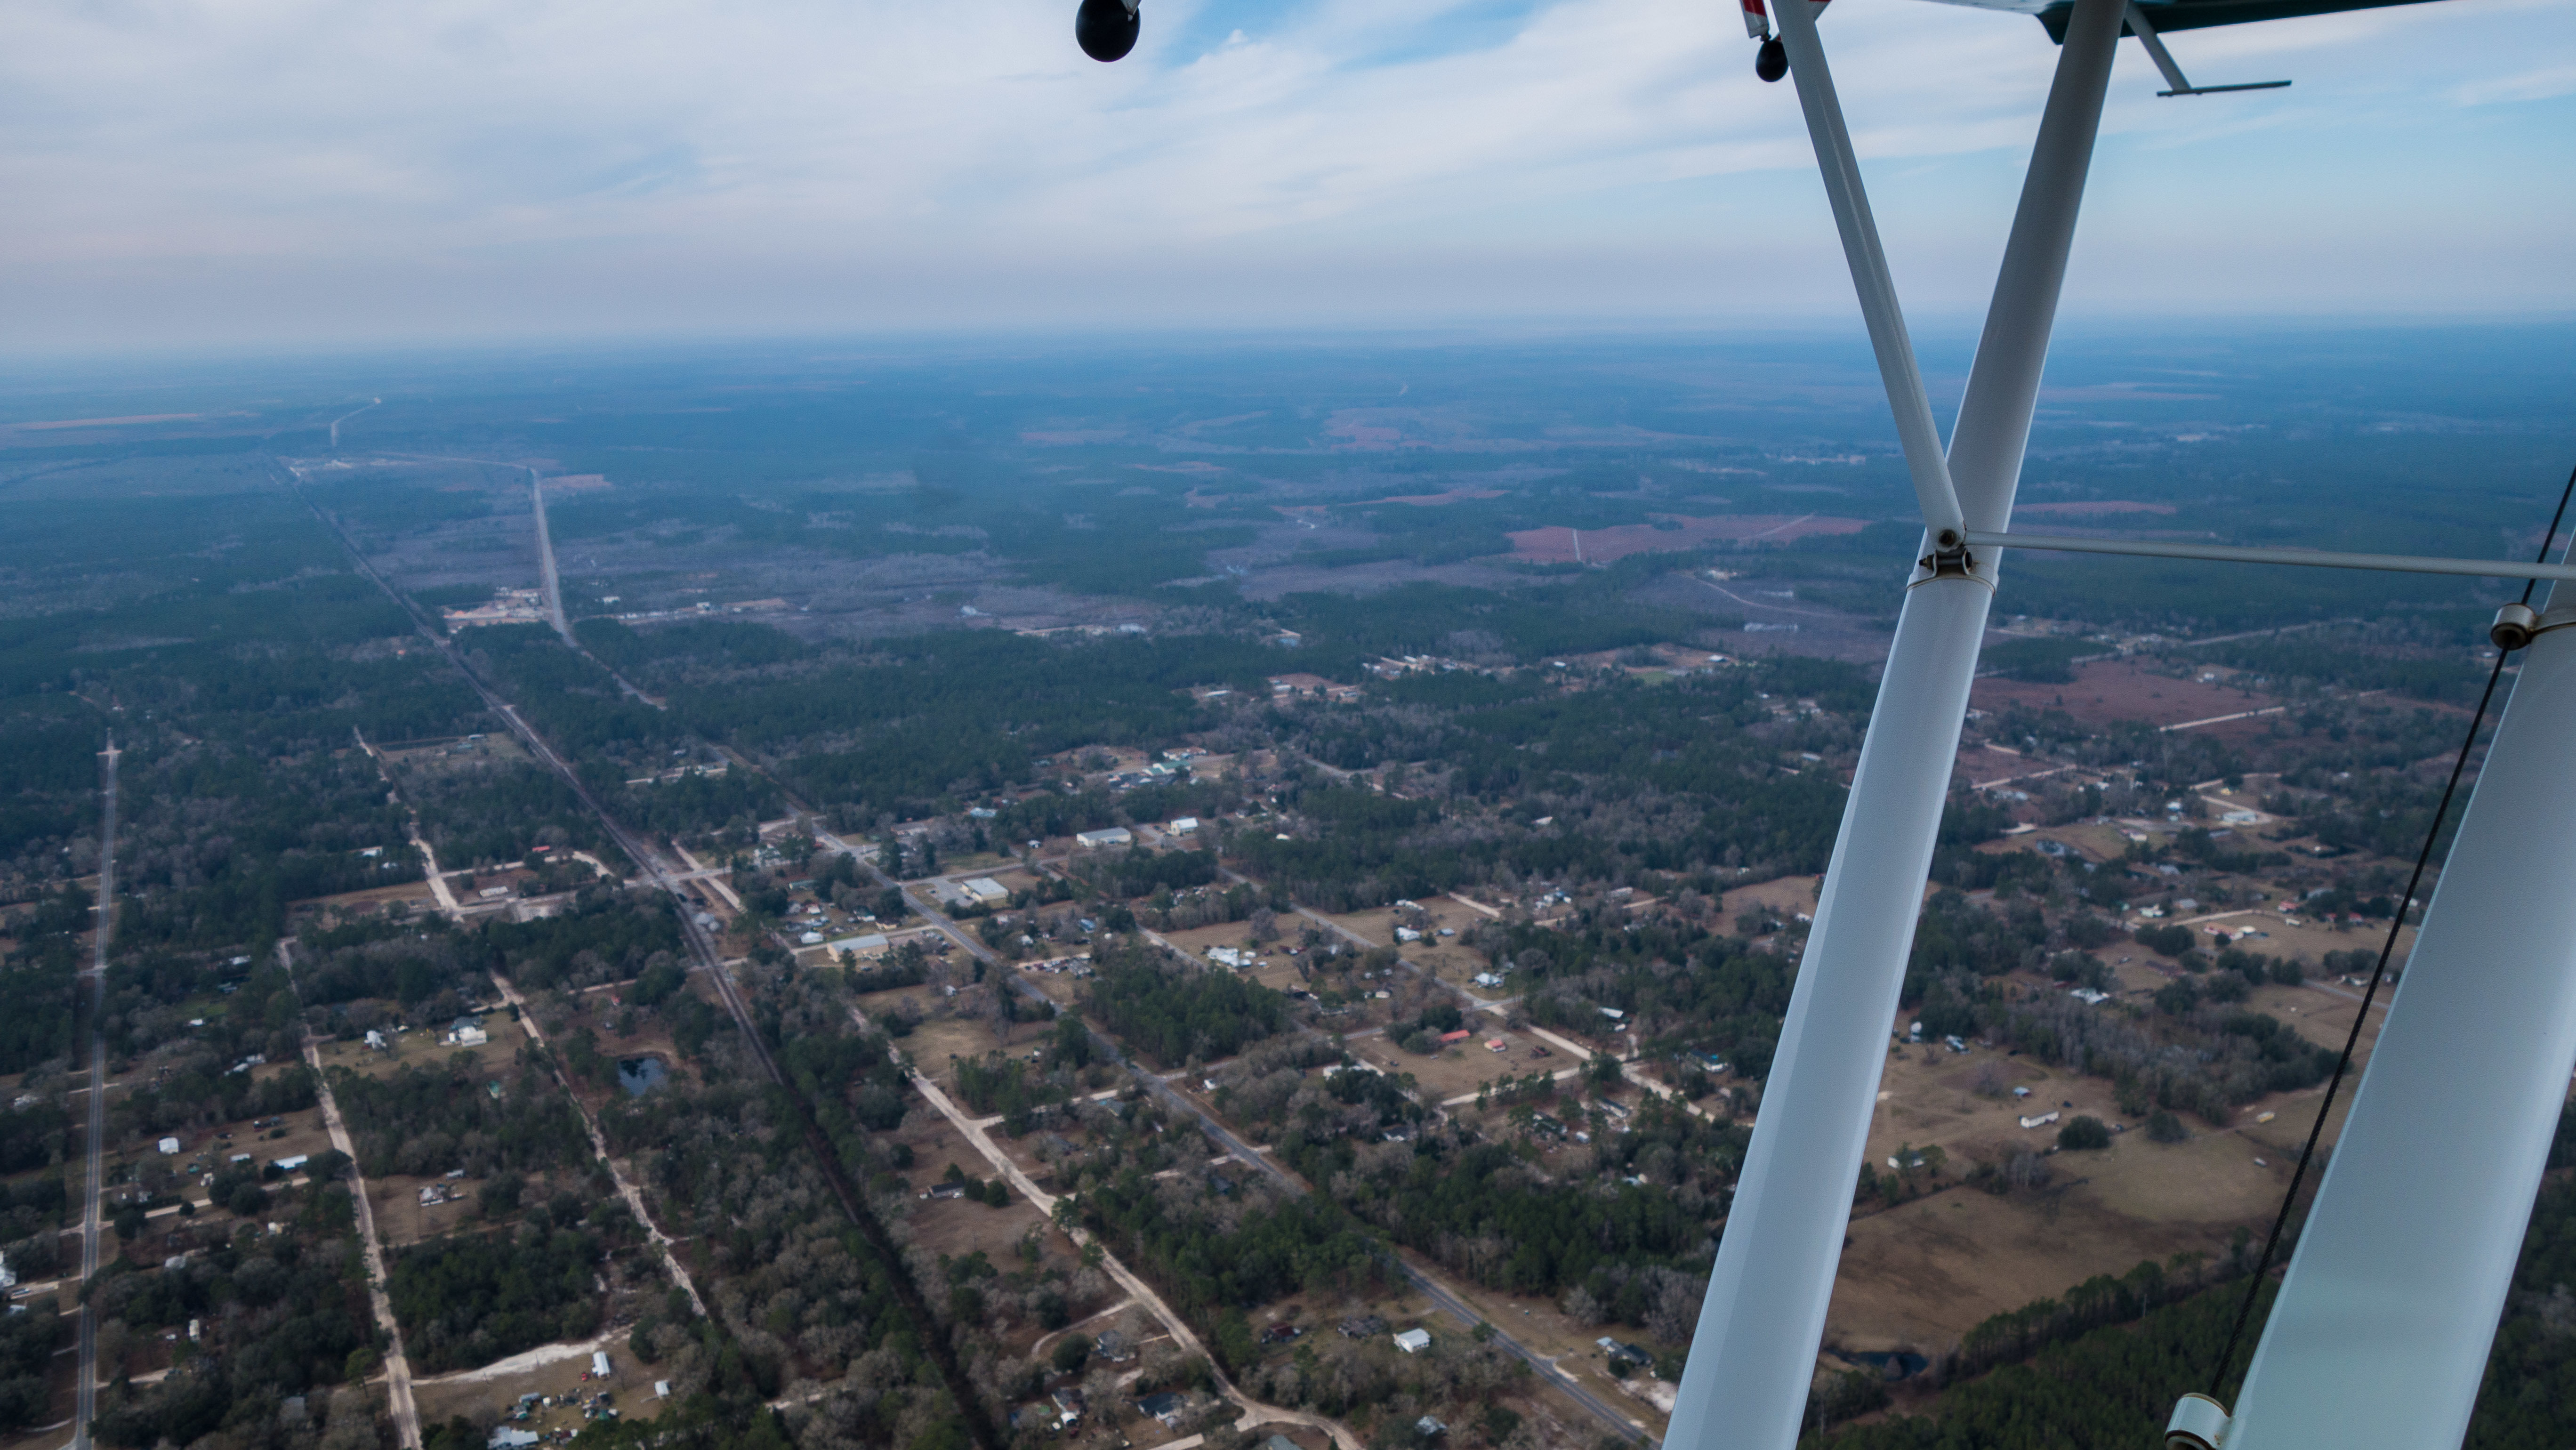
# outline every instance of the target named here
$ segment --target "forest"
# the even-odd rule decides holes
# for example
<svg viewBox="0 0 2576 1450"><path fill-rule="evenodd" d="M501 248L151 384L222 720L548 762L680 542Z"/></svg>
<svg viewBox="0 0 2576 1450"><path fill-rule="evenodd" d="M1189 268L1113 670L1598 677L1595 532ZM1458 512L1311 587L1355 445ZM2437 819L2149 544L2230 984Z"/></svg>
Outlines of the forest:
<svg viewBox="0 0 2576 1450"><path fill-rule="evenodd" d="M1097 978L1088 985L1088 1002L1112 1033L1167 1066L1232 1056L1251 1043L1281 1031L1288 1024L1287 1000L1281 993L1233 975L1170 961L1149 947L1131 947L1125 953L1096 961Z"/></svg>
<svg viewBox="0 0 2576 1450"><path fill-rule="evenodd" d="M333 1095L350 1126L362 1174L436 1178L461 1167L472 1180L538 1174L586 1161L590 1148L574 1107L535 1070L525 1066L496 1080L481 1068L454 1063L430 1065L406 1064L383 1076L333 1069ZM497 1096L486 1087L493 1080L502 1083Z"/></svg>
<svg viewBox="0 0 2576 1450"><path fill-rule="evenodd" d="M543 1212L531 1211L515 1232L453 1232L395 1254L385 1284L410 1354L425 1373L471 1368L543 1343L585 1338L598 1327L597 1266L617 1237L631 1236L635 1228L623 1205L612 1199L598 1204L584 1223L579 1199L573 1199L573 1221L546 1226ZM608 1225L623 1225L624 1236Z"/></svg>

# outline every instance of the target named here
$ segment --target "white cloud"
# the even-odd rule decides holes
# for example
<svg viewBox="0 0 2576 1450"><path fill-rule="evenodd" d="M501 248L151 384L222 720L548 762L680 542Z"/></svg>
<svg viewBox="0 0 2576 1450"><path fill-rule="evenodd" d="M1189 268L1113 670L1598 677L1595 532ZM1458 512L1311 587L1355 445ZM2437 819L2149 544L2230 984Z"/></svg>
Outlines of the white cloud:
<svg viewBox="0 0 2576 1450"><path fill-rule="evenodd" d="M458 0L412 8L355 0L15 0L0 91L0 308L18 345L464 333L1089 322L1632 314L1704 316L1844 310L1843 282L1789 88L1758 85L1733 7L1702 0L1537 0L1521 10L1455 0L1149 0L1139 53L1104 68L1071 45L1071 4L976 0L899 7L884 0ZM2159 102L2141 56L2123 55L2085 248L2117 269L2151 265L2140 231L2205 258L2165 274L2170 305L2367 306L2386 292L2375 250L2416 240L2404 182L2350 158L2395 146L2446 149L2447 265L2416 305L2482 306L2510 283L2576 301L2530 229L2559 225L2568 164L2545 139L2565 116L2514 113L2576 88L2576 21L2563 6L2450 3L2172 37L2199 80L2297 78L2289 93ZM1932 309L1971 306L1985 284L2055 50L2030 20L1907 0L1840 0L1825 30L1910 299ZM2155 205L2129 191L2123 167L2190 190ZM2385 192L2357 224L2328 180ZM2317 218L2332 216L2335 260L2319 266ZM2079 270L2076 293L2118 299ZM2497 53L2527 68L2491 79Z"/></svg>

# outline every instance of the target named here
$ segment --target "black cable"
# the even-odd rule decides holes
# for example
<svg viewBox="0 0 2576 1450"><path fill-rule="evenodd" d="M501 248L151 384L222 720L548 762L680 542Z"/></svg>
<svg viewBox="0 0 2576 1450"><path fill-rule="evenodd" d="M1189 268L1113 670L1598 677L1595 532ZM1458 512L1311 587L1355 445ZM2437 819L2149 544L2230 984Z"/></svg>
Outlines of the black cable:
<svg viewBox="0 0 2576 1450"><path fill-rule="evenodd" d="M2508 653L2501 647L2434 814L2404 895L2399 903L2353 1023L2256 1266L2249 1277L2228 1339L2209 1379L2211 1397L2225 1404L2224 1384L2263 1281L2267 1275L2333 1105L2355 1054L2358 1040L2382 984L2409 907L2413 904L2501 677ZM2534 562L2545 564L2576 491L2576 471L2572 471ZM2539 581L2528 579L2520 601L2527 606Z"/></svg>

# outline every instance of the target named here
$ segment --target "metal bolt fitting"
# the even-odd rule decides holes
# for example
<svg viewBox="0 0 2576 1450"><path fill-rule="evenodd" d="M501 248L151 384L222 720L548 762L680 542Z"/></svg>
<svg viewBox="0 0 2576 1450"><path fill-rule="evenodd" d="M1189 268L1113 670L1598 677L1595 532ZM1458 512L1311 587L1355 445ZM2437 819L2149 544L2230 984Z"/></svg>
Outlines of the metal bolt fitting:
<svg viewBox="0 0 2576 1450"><path fill-rule="evenodd" d="M2538 630L2540 615L2524 603L2509 603L2499 609L2489 631L2490 640L2501 650L2511 652L2527 647Z"/></svg>

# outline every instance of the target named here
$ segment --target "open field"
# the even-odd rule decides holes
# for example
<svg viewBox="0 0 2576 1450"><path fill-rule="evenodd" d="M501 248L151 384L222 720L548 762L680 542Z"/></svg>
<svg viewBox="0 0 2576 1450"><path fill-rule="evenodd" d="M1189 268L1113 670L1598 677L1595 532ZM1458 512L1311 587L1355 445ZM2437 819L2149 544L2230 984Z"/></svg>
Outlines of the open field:
<svg viewBox="0 0 2576 1450"><path fill-rule="evenodd" d="M1538 1070L1560 1070L1577 1065L1562 1051L1553 1051L1550 1058L1532 1060L1529 1051L1535 1040L1525 1034L1506 1031L1495 1015L1480 1012L1467 1018L1468 1039L1427 1058L1385 1044L1382 1036L1365 1040L1361 1055L1373 1061L1382 1056L1416 1077L1420 1098L1436 1106L1459 1097L1471 1097L1484 1084ZM1487 1050L1486 1041L1504 1040L1507 1049L1499 1053Z"/></svg>
<svg viewBox="0 0 2576 1450"><path fill-rule="evenodd" d="M2182 678L2160 673L2136 659L2109 659L2076 666L2074 681L2062 684L2029 682L1992 677L1976 680L1971 695L1971 707L1991 713L2016 708L2035 710L2062 709L2082 725L2134 722L2163 726L2265 709L2281 704L2276 697L2231 683L2233 671L2207 670ZM2259 718L2200 728L2223 732L2227 737L2259 735L2269 728L2266 719Z"/></svg>
<svg viewBox="0 0 2576 1450"><path fill-rule="evenodd" d="M1866 520L1814 515L1726 515L1698 517L1678 515L1658 515L1659 522L1582 530L1559 526L1517 531L1508 535L1516 546L1509 557L1517 561L1540 563L1608 563L1635 553L1688 551L1716 541L1786 542L1807 536L1853 534L1866 527Z"/></svg>
<svg viewBox="0 0 2576 1450"><path fill-rule="evenodd" d="M474 1419L504 1415L526 1394L584 1398L607 1390L620 1420L655 1418L667 1402L655 1396L656 1367L640 1362L627 1343L628 1336L620 1328L575 1344L550 1344L477 1369L414 1380L414 1392L424 1425L439 1425L458 1415ZM585 1422L577 1407L560 1404L536 1411L530 1420L514 1422L515 1427L543 1434L558 1429L578 1430ZM591 1376L593 1349L607 1352L612 1373L604 1382Z"/></svg>
<svg viewBox="0 0 2576 1450"><path fill-rule="evenodd" d="M1828 1344L1851 1350L1938 1350L1987 1317L2056 1294L2094 1274L2122 1274L2142 1259L2223 1251L2238 1228L2259 1232L2277 1207L2323 1087L2272 1095L2243 1106L2224 1129L2186 1116L2189 1140L2157 1144L2118 1108L2110 1082L1980 1047L1961 1055L1936 1047L1908 1047L1891 1054L1866 1151L1874 1170L1905 1148L1941 1147L1949 1155L1940 1190L1899 1205L1855 1214L1829 1319ZM2039 1189L1997 1196L1958 1183L1973 1161L2000 1164L2016 1152L2050 1152L2062 1123L2082 1113L2121 1127L2108 1150L2050 1155L2051 1182ZM2354 1005L2308 987L2262 988L2249 1005L2281 1017L2311 1039L2339 1047ZM2019 1119L2059 1112L2060 1121L2024 1130ZM2351 1098L2346 1094L2327 1130L2330 1145Z"/></svg>
<svg viewBox="0 0 2576 1450"><path fill-rule="evenodd" d="M525 1029L506 1008L480 1014L488 1041L480 1046L462 1047L442 1042L452 1024L445 1022L411 1024L407 1030L384 1029L388 1049L369 1048L362 1040L341 1040L321 1043L317 1051L325 1071L341 1067L372 1077L389 1077L406 1065L445 1066L461 1055L472 1058L477 1072L499 1073L512 1068L521 1049L530 1041Z"/></svg>

